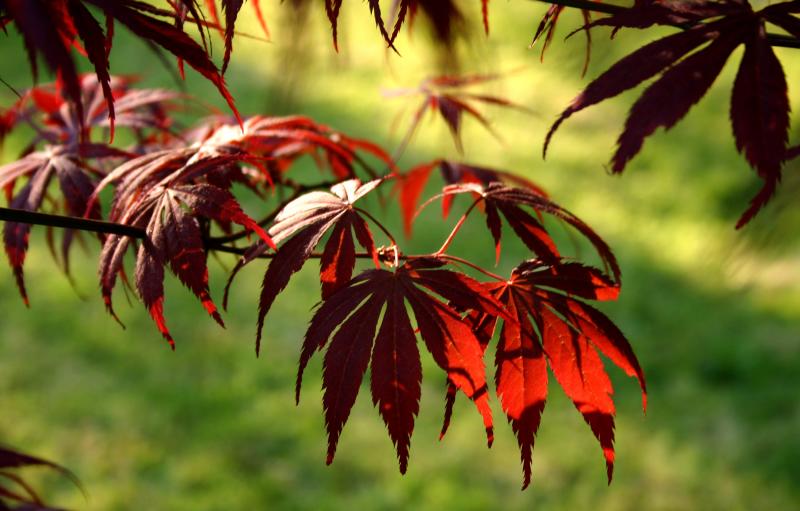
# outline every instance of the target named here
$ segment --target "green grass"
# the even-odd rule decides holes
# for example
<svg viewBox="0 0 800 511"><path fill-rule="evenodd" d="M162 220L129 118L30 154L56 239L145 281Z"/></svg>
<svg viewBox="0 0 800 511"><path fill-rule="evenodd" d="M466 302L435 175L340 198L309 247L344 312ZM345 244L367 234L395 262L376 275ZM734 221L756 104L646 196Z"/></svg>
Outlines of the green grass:
<svg viewBox="0 0 800 511"><path fill-rule="evenodd" d="M463 399L457 404L455 421L443 442L437 440L443 405L443 375L425 358L423 396L407 475L398 474L393 448L366 391L361 394L344 432L334 464L326 468L319 359L307 370L301 404L295 407L293 387L300 342L318 294L313 263L294 278L268 317L261 359L253 351L257 299L263 265L253 264L236 280L224 331L216 326L184 288L168 277L167 318L179 345L171 354L141 305L126 306L124 293L115 296L126 330L105 314L95 282L96 246L75 255L75 289L54 270L40 229L36 229L26 273L33 308L22 306L8 270L0 271L0 376L0 441L65 464L77 473L89 493L87 501L69 482L41 471L27 471L52 501L68 507L93 510L342 509L426 509L785 510L800 506L800 402L797 391L800 350L800 265L795 214L782 215L773 207L742 233L732 230L736 219L758 187L752 172L734 149L726 116L734 65L729 65L709 96L669 133L656 133L620 179L603 172L634 92L582 113L562 126L544 163L538 156L548 124L580 89L581 40L554 45L543 65L525 45L543 7L526 1L493 5L491 39L476 44L469 71L522 69L490 88L534 109L535 115L489 110L506 143L499 144L469 122L465 128L466 161L515 170L545 185L555 200L585 219L614 246L625 275L621 300L603 307L631 339L648 378L650 407L642 417L636 383L609 366L617 391L617 461L614 483L607 487L601 451L575 409L554 384L534 452L534 486L522 493L517 444L494 399L497 440L487 451L479 416ZM332 52L321 16L316 29L302 33L308 44L295 73L306 73L290 88L282 65L301 59L279 43L292 35L273 5L268 5L275 43L240 41L227 78L243 113L305 113L355 136L370 137L393 148L401 136L388 130L403 101L382 98L380 88L414 85L433 58L425 52L423 32L398 43L404 58L386 57L363 4L352 3L339 57ZM425 122L401 165L409 166L435 156L457 157L443 127ZM119 41L111 60L115 72L140 72L156 65L142 47ZM476 221L454 245L456 252L491 266L493 249ZM436 249L454 220L441 221L432 207L409 249L423 252ZM621 34L613 45L598 34L591 77L638 42L638 34ZM22 88L28 77L18 42L5 41L3 77ZM187 88L205 101L223 107L213 88L191 76ZM511 242L498 271L505 271L527 255ZM799 82L796 54L782 51L790 85ZM213 296L220 297L226 270L212 261ZM172 86L162 71L144 79L148 86ZM771 231L781 234L780 250L763 246ZM18 138L7 143L6 158L22 143ZM563 31L578 19L567 17ZM387 223L399 234L398 220ZM790 90L795 106L800 91Z"/></svg>

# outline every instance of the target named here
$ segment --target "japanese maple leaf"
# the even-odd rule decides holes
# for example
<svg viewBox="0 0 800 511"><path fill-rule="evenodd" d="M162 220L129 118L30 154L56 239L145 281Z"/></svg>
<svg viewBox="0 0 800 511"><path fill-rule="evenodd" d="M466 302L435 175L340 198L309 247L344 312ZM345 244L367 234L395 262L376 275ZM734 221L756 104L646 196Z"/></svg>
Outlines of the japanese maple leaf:
<svg viewBox="0 0 800 511"><path fill-rule="evenodd" d="M224 39L225 49L223 58L222 73L227 69L233 48L233 38L236 33L235 26L238 15L244 4L245 0L218 0L225 17L224 27L220 20L219 13L216 0L204 0L205 5L209 20L205 20L197 9L192 14L193 21L199 25L218 29ZM259 0L250 0L250 4L253 8L253 12L266 37L269 38L269 30L262 12ZM178 7L183 7L185 11L197 2L193 0L180 0Z"/></svg>
<svg viewBox="0 0 800 511"><path fill-rule="evenodd" d="M404 173L396 175L395 186L395 191L399 196L405 231L407 235L411 234L412 227L420 197L434 169L438 169L446 184L476 183L488 186L491 182L504 182L528 189L533 193L547 197L546 192L536 184L520 176L499 170L440 159L419 165ZM443 215L447 217L452 201L452 195L443 196Z"/></svg>
<svg viewBox="0 0 800 511"><path fill-rule="evenodd" d="M80 38L83 52L92 64L104 94L113 134L113 121L115 117L114 98L110 85L109 64L108 58L113 38L113 31L103 29L87 6L95 6L106 16L106 27L112 27L114 21L119 22L138 37L171 53L183 62L187 63L208 80L213 83L238 119L239 114L226 87L222 76L204 47L195 42L186 32L162 19L171 14L139 0L5 0L0 5L0 12L15 24L22 37L34 75L37 74L36 55L41 54L50 69L56 73L63 84L66 96L75 105L78 119L82 120L84 107L80 92L80 80L71 51ZM182 4L195 12L195 0L181 0Z"/></svg>
<svg viewBox="0 0 800 511"><path fill-rule="evenodd" d="M19 190L12 194L9 203L11 208L29 211L41 210L50 184L54 179L58 181L63 200L56 202L71 216L83 216L85 212L89 218L100 218L100 208L95 204L87 212L86 208L98 177L98 172L85 163L80 157L81 148L86 152L92 152L96 161L106 158L118 158L126 153L105 146L79 145L73 149L62 146L48 146L43 150L30 153L22 159L0 167L0 188L13 189L16 180L26 179L27 181ZM6 222L3 228L3 241L6 253L14 273L18 289L26 305L30 304L24 282L23 269L28 247L31 224L26 223ZM66 253L70 247L67 240L64 250L66 265ZM64 269L68 272L68 266Z"/></svg>
<svg viewBox="0 0 800 511"><path fill-rule="evenodd" d="M233 46L233 38L235 30L235 23L239 12L244 3L244 0L222 0L221 4L225 15L225 50L223 59L222 72L224 73L228 66ZM256 5L258 4L258 0L255 1Z"/></svg>
<svg viewBox="0 0 800 511"><path fill-rule="evenodd" d="M83 490L80 483L74 474L65 468L52 462L5 447L0 446L0 509L36 510L45 511L57 511L57 509L47 505L30 484L20 475L16 473L16 469L27 467L45 467L57 471L72 481L79 489ZM7 507L12 505L20 507Z"/></svg>
<svg viewBox="0 0 800 511"><path fill-rule="evenodd" d="M225 39L226 49L226 64L231 52L228 48L232 46L233 35L235 34L235 24L236 18L243 4L243 0L220 0L220 3L225 13L226 22L223 30L215 0L204 0L205 4L211 23L220 29L221 33ZM260 0L250 0L249 4L252 6L254 14L265 36L270 38L270 32L261 8ZM227 66L223 64L223 73Z"/></svg>
<svg viewBox="0 0 800 511"><path fill-rule="evenodd" d="M415 418L419 410L421 367L415 332L407 307L411 309L419 334L436 363L447 373L450 382L473 401L482 416L490 446L493 438L491 412L488 401L482 350L475 336L460 314L460 310L476 310L486 314L508 316L501 305L476 281L460 273L442 268L442 260L421 259L408 262L395 270L367 270L322 302L310 323L302 349L297 384L298 400L303 371L313 354L327 345L323 371L323 403L328 434L328 465L333 461L339 438L357 396L364 373L370 365L372 399L386 425L396 449L401 473L405 473Z"/></svg>
<svg viewBox="0 0 800 511"><path fill-rule="evenodd" d="M430 21L437 39L449 46L453 43L454 36L457 31L457 26L463 22L463 15L452 0L394 0L391 10L394 14L395 21L390 35L383 19L379 0L368 0L368 5L377 26L388 47L394 49L394 42L404 22L408 17L410 25L419 11L423 12ZM338 52L338 20L343 2L342 0L325 0L325 7L327 16L331 25L334 47ZM489 31L488 8L489 0L480 0L484 29L487 35Z"/></svg>
<svg viewBox="0 0 800 511"><path fill-rule="evenodd" d="M583 416L601 445L606 462L608 479L612 477L614 457L614 404L611 397L613 389L598 353L602 353L628 375L638 379L642 392L642 406L646 409L646 387L642 370L628 341L622 333L604 314L587 304L584 300L615 300L619 292L619 285L597 269L574 263L545 264L537 259L518 265L507 282L485 284L487 290L501 302L515 321L503 320L495 355L495 381L497 394L520 446L524 477L523 488L529 485L531 477L532 451L547 397L548 383L548 367L556 380ZM484 314L472 316L471 322L485 350L493 335L497 318ZM452 410L450 400L443 433Z"/></svg>
<svg viewBox="0 0 800 511"><path fill-rule="evenodd" d="M350 282L356 260L355 245L352 237L354 233L360 246L372 256L375 266L379 267L378 255L370 230L359 209L353 204L380 185L383 180L376 180L363 184L358 180L348 180L333 186L329 191L313 191L303 195L286 205L276 217L274 223L269 230L269 234L275 242L281 244L265 272L259 304L256 350L259 354L264 320L278 294L286 287L292 275L301 269L321 240L324 234L331 231L322 253L320 271L323 300ZM264 243L259 243L250 249L237 267L235 271L265 251L267 247Z"/></svg>
<svg viewBox="0 0 800 511"><path fill-rule="evenodd" d="M619 94L655 76L660 75L644 92L632 107L611 162L613 172L622 172L628 162L640 151L645 139L660 127L670 129L703 97L720 72L732 52L741 45L746 46L733 87L730 114L736 146L765 183L737 223L737 228L746 224L771 198L781 177L782 164L787 155L789 108L786 79L783 70L768 41L765 23L773 23L795 35L800 35L795 2L785 2L771 5L754 12L749 3L736 1L695 1L690 2L641 2L632 9L597 21L592 25L642 28L654 25L671 25L679 22L688 27L683 31L657 40L624 57L586 87L554 123L545 139L544 153L553 134L562 122L576 112Z"/></svg>
<svg viewBox="0 0 800 511"><path fill-rule="evenodd" d="M334 47L338 53L338 20L343 0L325 0L325 8L327 16L331 25ZM379 0L368 0L368 4L370 11L373 15L376 25L388 46L393 48L393 42L392 37L388 32L382 17L380 4Z"/></svg>
<svg viewBox="0 0 800 511"><path fill-rule="evenodd" d="M81 75L80 81L83 110L83 118L78 118L74 105L61 94L57 84L45 84L31 88L12 106L13 124L9 127L14 128L21 124L33 125L36 133L31 142L31 148L42 142L53 144L71 145L78 141L105 143L96 139L93 129L111 128L112 122L108 114L108 105L104 100L103 86L94 75ZM108 84L115 99L115 111L114 126L130 129L136 137L142 139L148 136L147 130L151 129L160 133L167 133L171 124L166 112L175 107L174 101L180 96L173 92L161 89L138 89L132 87L134 80L128 77L111 76Z"/></svg>
<svg viewBox="0 0 800 511"><path fill-rule="evenodd" d="M566 7L566 5L552 4L548 9L539 24L530 45L532 48L540 38L544 36L540 58L543 61L545 53L551 44L560 17ZM591 46L592 42L590 29L591 23L591 11L585 9L581 9L581 14L583 18L585 27L584 31L586 39L586 48L582 75L585 75L591 58Z"/></svg>
<svg viewBox="0 0 800 511"><path fill-rule="evenodd" d="M394 171L396 167L392 159L382 148L368 140L350 137L329 127L302 116L272 117L254 116L245 123L241 146L248 152L260 155L274 161L292 162L301 156L308 155L325 162L335 177L342 180L356 177L355 169L359 167L372 177L377 177L377 173L367 164L359 152L366 153L376 158L388 169Z"/></svg>
<svg viewBox="0 0 800 511"><path fill-rule="evenodd" d="M237 152L228 153L213 145L161 151L145 155L125 163L106 176L95 191L93 199L108 183L117 183L109 217L111 221L144 229L146 236L138 250L135 274L137 292L165 339L174 349L174 341L166 325L163 314L164 288L164 268L167 264L178 279L198 297L209 314L218 322L223 324L208 290L208 272L200 219L239 224L259 235L267 245L274 247L272 240L254 220L244 213L233 195L227 190L209 183L205 178L239 160L241 156ZM117 275L123 271L124 254L133 242L130 237L111 234L106 239L101 253L100 264L101 291L108 310L114 316L111 298Z"/></svg>
<svg viewBox="0 0 800 511"><path fill-rule="evenodd" d="M469 28L464 14L455 0L394 0L392 10L395 14L395 23L391 40L395 40L405 21L410 31L420 14L425 18L438 47L443 48L449 55L455 59L455 44L459 37L467 38ZM489 0L480 0L481 6L481 14L484 31L488 36L489 30L489 15L488 10Z"/></svg>
<svg viewBox="0 0 800 511"><path fill-rule="evenodd" d="M529 113L528 109L509 100L498 96L469 92L466 88L498 79L499 75L467 75L463 76L440 76L424 80L416 89L394 91L389 95L407 95L412 94L421 95L423 99L412 117L411 124L401 144L401 152L411 140L424 116L428 112L438 112L450 131L459 152L463 152L463 144L461 138L461 127L463 118L465 114L479 122L488 132L499 139L499 135L495 132L489 120L476 108L475 103L480 103L521 110Z"/></svg>
<svg viewBox="0 0 800 511"><path fill-rule="evenodd" d="M492 182L486 186L475 183L468 183L446 186L440 196L446 197L466 192L477 198L464 216L468 215L478 203L483 205L486 219L486 224L495 242L496 257L499 258L502 233L501 214L520 240L541 259L548 263L556 263L561 259L561 255L542 221L541 214L548 214L570 225L585 237L593 246L600 257L605 268L619 281L620 270L616 259L607 243L589 226L576 216L534 190L510 187L502 183ZM531 209L533 214L528 213L526 209Z"/></svg>
<svg viewBox="0 0 800 511"><path fill-rule="evenodd" d="M67 215L100 218L99 205L93 204L87 211L87 206L97 181L104 176L103 169L114 163L130 159L135 155L103 143L92 142L93 135L92 128L110 126L101 86L93 76L84 76L81 80L81 94L85 107L83 120L78 119L73 104L65 100L52 85L37 86L27 91L13 107L15 121L13 127L21 123L34 127L36 133L24 156L19 160L0 167L0 188L7 189L9 205L13 208L28 211L42 211L51 181L58 180L61 198L49 202L54 212L64 211ZM117 126L131 129L140 138L150 129L160 132L168 131L168 122L164 114L169 102L177 96L167 91L146 89L130 90L128 80L114 77L109 81L117 100ZM31 225L9 222L4 225L4 245L22 297L28 304L23 275L23 269ZM64 270L69 276L68 255L73 236L71 231L65 231L61 250ZM25 181L24 185L14 191L18 181ZM34 149L45 144L41 150Z"/></svg>

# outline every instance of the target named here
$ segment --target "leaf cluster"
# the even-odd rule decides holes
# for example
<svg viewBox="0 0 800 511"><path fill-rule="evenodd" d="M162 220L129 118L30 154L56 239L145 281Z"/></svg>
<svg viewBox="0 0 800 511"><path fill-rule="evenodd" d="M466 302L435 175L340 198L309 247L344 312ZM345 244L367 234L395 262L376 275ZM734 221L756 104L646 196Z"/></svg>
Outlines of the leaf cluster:
<svg viewBox="0 0 800 511"><path fill-rule="evenodd" d="M243 0L172 0L159 7L137 0L0 0L0 20L20 32L35 76L40 58L56 76L56 84L32 87L0 115L0 138L22 125L33 127L33 138L17 160L0 168L0 185L13 211L98 222L100 296L114 318L113 295L118 283L136 294L171 347L176 347L164 313L166 274L173 273L220 326L223 312L210 294L208 259L211 253L233 253L240 257L228 278L222 310L237 273L246 265L266 262L257 308L256 353L260 352L270 310L293 276L310 260L319 259L320 298L301 344L297 388L298 400L303 373L313 355L324 350L322 403L328 437L327 463L331 462L367 370L371 397L396 449L400 471L405 473L421 395L421 344L446 376L444 435L459 391L476 406L490 446L495 433L489 396L496 395L520 447L524 488L532 478L532 453L552 374L599 440L610 481L614 462L614 394L601 355L639 382L645 407L646 388L642 369L622 331L590 302L616 299L621 289L621 270L609 246L588 224L555 202L541 187L508 171L441 158L403 168L386 149L366 139L349 136L304 116L240 116L224 81ZM744 225L770 200L781 178L783 163L800 153L789 141L788 85L766 26L778 27L797 38L800 1L785 1L756 10L745 0L640 0L596 20L584 9L584 33L602 26L617 30L669 26L678 30L629 54L589 83L552 125L544 149L564 119L652 79L631 109L610 164L620 173L659 127L670 129L704 96L735 49L745 46L731 94L730 118L736 146L764 183L737 225ZM136 88L132 80L112 76L108 67L116 23L123 26L153 47L176 56L181 73L186 63L212 83L229 105L232 116L212 116L186 130L172 120L179 95L169 91ZM421 98L399 151L401 155L427 111L443 119L461 153L460 132L465 115L494 133L480 106L523 108L504 98L472 91L497 75L448 75L429 78L410 92ZM451 44L465 20L455 0L395 0L388 24L377 0L366 3L386 46L394 50L399 30L424 14L442 43ZM447 220L459 195L470 199L439 248L411 254L379 219L388 195L397 199L408 236L419 210L439 200ZM480 214L499 263L505 239L512 235L529 251L509 275L499 276L450 249L464 224ZM49 463L0 448L0 479L23 488L21 493L0 483L0 506L40 506L40 500L8 467ZM23 271L31 225L13 218L4 225L3 243L23 301L28 302ZM554 222L566 226L595 251L599 268L566 255L549 230ZM534 36L550 46L563 6L555 5L546 12ZM70 249L78 232L64 230L59 250L47 235L57 263L68 273ZM338 22L343 1L326 0L324 6L338 49ZM213 62L208 43L212 29L220 32L225 48L220 67ZM301 180L298 161L312 161L319 172L316 181ZM94 67L94 75L79 75L73 56L82 53ZM438 172L443 186L433 196L423 197L428 182ZM251 215L241 203L241 193L249 194L261 215ZM493 391L484 359L494 350ZM269 32L258 2L250 1L265 34ZM485 32L489 33L488 0L480 1ZM198 28L196 39L187 34L186 25Z"/></svg>
<svg viewBox="0 0 800 511"><path fill-rule="evenodd" d="M328 463L332 458L367 367L371 367L371 395L396 447L401 472L407 469L409 447L421 395L419 338L446 375L448 383L475 403L491 443L493 428L484 356L488 341L472 322L504 322L504 331L521 324L517 310L495 286L508 281L450 251L450 245L470 216L481 212L500 259L503 221L530 251L530 261L522 263L510 278L538 263L551 275L533 282L550 298L549 286L565 292L550 301L575 307L571 294L600 300L617 297L620 270L607 244L582 221L552 201L540 187L508 172L447 160L436 160L403 172L385 150L368 140L351 137L304 117L251 116L240 123L232 118L212 117L187 130L170 121L177 95L162 90L136 89L130 81L114 78L118 127L130 131L128 146L108 142L108 109L96 78L82 77L82 96L91 107L79 111L74 103L59 98L50 85L32 89L14 106L12 128L23 123L37 127L29 149L18 161L0 167L0 178L14 208L106 220L115 230L100 231L99 281L102 299L115 319L112 296L118 281L135 292L164 338L176 347L164 314L165 278L168 271L187 287L216 322L223 326L222 312L210 294L208 260L210 252L232 252L242 256L229 277L228 290L241 267L267 258L258 304L256 351L260 351L268 313L293 276L309 259L320 259L320 299L301 348L297 389L305 366L316 351L325 350L323 405L329 437ZM380 220L367 196L397 195L409 233L426 183L436 168L444 179L443 189L420 206L442 199L445 216L453 209L456 195L473 198L439 249L422 255L407 253ZM621 333L600 313L591 309L593 316L577 320L560 319L586 341L574 349L589 353L595 343L617 342L625 357L611 360L626 369L639 366ZM595 248L605 269L588 268L562 256L545 223L546 215L571 226ZM5 248L27 303L22 271L30 224L6 222ZM507 415L520 439L527 484L530 478L530 431L516 428L521 412L507 409ZM321 180L309 183L297 179L298 160L315 162ZM246 191L265 213L259 220L246 213L237 196ZM532 328L546 344L554 316L549 314ZM583 370L551 358L551 370L583 375ZM471 85L471 78L442 77L431 82ZM501 397L511 392L498 368L496 392ZM603 407L604 429L613 428L613 406ZM607 432L600 439L611 467L613 448ZM531 314L545 314L545 306L531 298ZM62 258L66 261L70 246L66 237ZM132 271L125 257L134 254ZM368 261L369 268L359 267L358 260ZM49 186L55 175L60 187Z"/></svg>

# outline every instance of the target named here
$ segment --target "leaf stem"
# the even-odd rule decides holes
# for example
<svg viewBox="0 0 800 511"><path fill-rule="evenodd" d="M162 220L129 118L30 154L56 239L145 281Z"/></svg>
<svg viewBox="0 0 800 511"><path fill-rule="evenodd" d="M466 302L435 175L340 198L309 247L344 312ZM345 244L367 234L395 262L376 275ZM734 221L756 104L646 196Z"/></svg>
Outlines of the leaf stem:
<svg viewBox="0 0 800 511"><path fill-rule="evenodd" d="M394 247L398 246L393 235L369 212L358 207L353 207L353 211L354 210L362 214L371 220L389 239L391 243Z"/></svg>
<svg viewBox="0 0 800 511"><path fill-rule="evenodd" d="M465 259L455 256L447 254L439 254L434 257L436 257L465 265L493 279L503 282L507 281L508 279L495 274Z"/></svg>
<svg viewBox="0 0 800 511"><path fill-rule="evenodd" d="M449 247L455 237L455 236L460 229L462 227L468 216L481 199L478 199L471 204L468 209L464 212L455 226L441 247L436 253L438 255L444 254Z"/></svg>

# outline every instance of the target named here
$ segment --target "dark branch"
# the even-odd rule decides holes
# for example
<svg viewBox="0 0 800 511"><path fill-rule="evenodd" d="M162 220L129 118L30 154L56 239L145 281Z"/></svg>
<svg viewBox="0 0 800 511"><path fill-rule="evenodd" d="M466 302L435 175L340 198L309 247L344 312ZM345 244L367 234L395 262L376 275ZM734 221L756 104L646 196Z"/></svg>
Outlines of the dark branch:
<svg viewBox="0 0 800 511"><path fill-rule="evenodd" d="M75 217L49 214L11 208L0 207L0 221L24 223L93 232L108 234L114 234L141 239L147 238L144 230L133 226L105 221Z"/></svg>
<svg viewBox="0 0 800 511"><path fill-rule="evenodd" d="M245 255L248 249L243 247L237 247L225 245L212 245L205 247L209 250L214 250L212 251L238 255ZM372 259L372 254L364 252L357 252L354 254L357 259ZM271 259L275 257L276 253L266 253L255 257L258 259ZM320 252L313 252L307 257L310 259L320 259L324 255ZM420 257L418 256L407 256L401 255L397 258L404 260L409 258Z"/></svg>
<svg viewBox="0 0 800 511"><path fill-rule="evenodd" d="M603 3L591 0L536 0L541 2L558 5L611 15L621 13L629 8L623 6ZM773 46L800 49L800 40L791 36L780 34L769 33L766 40ZM676 25L679 28L687 28L686 26Z"/></svg>
<svg viewBox="0 0 800 511"><path fill-rule="evenodd" d="M137 239L143 239L147 237L145 230L133 226L105 221L27 211L18 209L0 207L0 221L13 222L93 232L107 234L113 234L131 237ZM206 240L206 249L218 252L242 255L246 253L247 247L236 247L223 244L224 238L210 238ZM362 259L371 259L372 255L368 253L356 253L356 257ZM261 255L259 258L270 259L275 255L271 253ZM313 258L319 258L323 255L314 253L309 257Z"/></svg>

